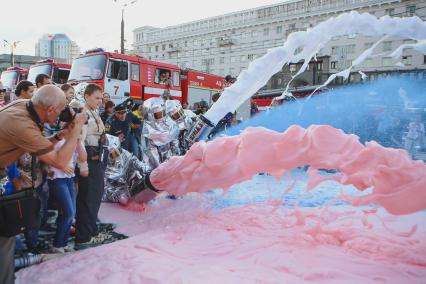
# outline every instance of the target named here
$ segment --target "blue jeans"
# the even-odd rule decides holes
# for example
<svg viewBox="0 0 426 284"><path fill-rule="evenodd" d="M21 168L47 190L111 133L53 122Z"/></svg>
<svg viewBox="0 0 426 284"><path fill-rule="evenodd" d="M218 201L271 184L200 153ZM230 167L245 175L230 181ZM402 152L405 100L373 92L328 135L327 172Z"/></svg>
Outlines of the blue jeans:
<svg viewBox="0 0 426 284"><path fill-rule="evenodd" d="M56 221L57 227L56 232L53 243L53 247L62 247L67 246L70 233L70 229L74 219L76 211L76 197L74 189L74 178L58 178L53 180L49 180L50 193L52 198L58 207L58 216Z"/></svg>
<svg viewBox="0 0 426 284"><path fill-rule="evenodd" d="M133 135L129 135L129 152L130 152L134 155L139 158L139 144L135 136Z"/></svg>

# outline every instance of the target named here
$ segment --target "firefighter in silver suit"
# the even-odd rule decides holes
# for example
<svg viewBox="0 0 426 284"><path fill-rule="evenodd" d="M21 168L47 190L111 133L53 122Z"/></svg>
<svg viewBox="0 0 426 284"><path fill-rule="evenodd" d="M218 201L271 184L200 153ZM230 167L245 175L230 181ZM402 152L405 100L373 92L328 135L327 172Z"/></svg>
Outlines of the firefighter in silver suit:
<svg viewBox="0 0 426 284"><path fill-rule="evenodd" d="M179 101L175 100L166 100L166 113L169 118L176 123L179 130L177 141L178 139L180 153L181 155L185 154L189 147L184 138L187 131L191 128L194 123L196 119L195 113L190 110L184 110L181 105Z"/></svg>
<svg viewBox="0 0 426 284"><path fill-rule="evenodd" d="M142 137L145 144L143 159L149 166L151 169L155 169L160 164L167 160L172 156L181 154L180 153L178 141L179 129L176 123L171 119L167 117L165 109L165 101L161 98L150 98L144 102L143 106L144 110L145 118L144 124L142 132Z"/></svg>

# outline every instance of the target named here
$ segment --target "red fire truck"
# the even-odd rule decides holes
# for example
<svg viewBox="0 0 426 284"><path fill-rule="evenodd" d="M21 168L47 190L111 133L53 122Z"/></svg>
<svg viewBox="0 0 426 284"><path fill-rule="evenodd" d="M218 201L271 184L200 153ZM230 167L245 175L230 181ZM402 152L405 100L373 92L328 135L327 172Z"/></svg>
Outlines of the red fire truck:
<svg viewBox="0 0 426 284"><path fill-rule="evenodd" d="M5 88L8 89L13 90L19 81L27 79L28 71L29 70L18 67L9 67L7 70L3 71L1 75L0 80Z"/></svg>
<svg viewBox="0 0 426 284"><path fill-rule="evenodd" d="M301 86L303 87L290 88L288 92L292 95L281 99L277 100L273 103L274 99L281 96L284 90L280 89L264 91L260 91L255 95L252 98L260 111L263 111L270 107L283 104L301 98L311 95L318 95L322 92L327 91L327 87L316 86ZM321 89L316 90L319 87ZM315 91L314 94L311 93Z"/></svg>
<svg viewBox="0 0 426 284"><path fill-rule="evenodd" d="M173 98L182 102L191 103L203 99L210 103L212 93L223 90L223 84L224 78L214 75L191 70L181 70L178 65L171 64L153 61L137 55L128 55L106 52L102 49L98 48L85 52L87 53L75 59L72 66L68 82L73 85L78 96L87 83L95 83L101 86L116 104L130 98L136 101L141 101L156 96L160 96L166 92Z"/></svg>
<svg viewBox="0 0 426 284"><path fill-rule="evenodd" d="M63 84L67 82L71 67L71 64L59 63L56 62L52 59L39 60L35 65L30 66L28 76L28 80L34 83L38 74L44 74L49 75L53 83L59 84Z"/></svg>

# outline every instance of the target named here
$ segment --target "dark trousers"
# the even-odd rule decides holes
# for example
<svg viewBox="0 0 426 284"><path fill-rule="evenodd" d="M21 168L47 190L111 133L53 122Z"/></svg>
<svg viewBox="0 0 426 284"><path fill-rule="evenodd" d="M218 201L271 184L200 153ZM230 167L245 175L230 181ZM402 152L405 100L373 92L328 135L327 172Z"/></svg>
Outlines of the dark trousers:
<svg viewBox="0 0 426 284"><path fill-rule="evenodd" d="M40 186L36 188L41 207L40 206L39 217L39 228L32 229L28 229L24 232L25 240L26 245L28 250L32 250L37 248L38 243L39 229L42 226L46 224L48 215L47 214L48 210L47 209L47 205L49 194L45 192L44 187L44 181ZM28 189L26 190L30 190L32 189Z"/></svg>
<svg viewBox="0 0 426 284"><path fill-rule="evenodd" d="M0 236L0 284L14 284L14 259L15 241L15 237L10 237L8 238Z"/></svg>
<svg viewBox="0 0 426 284"><path fill-rule="evenodd" d="M76 243L81 243L90 241L91 237L96 236L98 233L96 224L98 212L100 208L102 198L104 191L105 163L103 163L98 160L88 160L89 172L89 177L78 176L78 191L76 205Z"/></svg>

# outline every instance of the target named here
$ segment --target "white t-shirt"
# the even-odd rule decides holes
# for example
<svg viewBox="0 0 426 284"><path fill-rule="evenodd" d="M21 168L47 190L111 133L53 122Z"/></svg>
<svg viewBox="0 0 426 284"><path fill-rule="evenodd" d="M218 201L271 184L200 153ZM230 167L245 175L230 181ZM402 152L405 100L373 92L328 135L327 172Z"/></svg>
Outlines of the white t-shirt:
<svg viewBox="0 0 426 284"><path fill-rule="evenodd" d="M75 174L69 175L64 172L63 171L52 166L49 166L48 171L48 179L51 180L59 178L70 178L75 176ZM76 165L78 156L78 153L76 149L68 165L72 168L74 169ZM61 148L65 142L65 140L64 139L60 141L54 146L55 150L57 150Z"/></svg>

